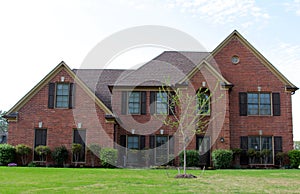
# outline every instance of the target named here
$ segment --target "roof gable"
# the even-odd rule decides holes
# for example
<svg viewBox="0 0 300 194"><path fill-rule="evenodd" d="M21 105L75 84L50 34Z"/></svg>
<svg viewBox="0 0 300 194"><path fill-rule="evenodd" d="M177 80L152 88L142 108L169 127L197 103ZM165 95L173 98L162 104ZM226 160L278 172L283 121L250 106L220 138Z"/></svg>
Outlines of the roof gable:
<svg viewBox="0 0 300 194"><path fill-rule="evenodd" d="M210 56L206 59L209 60L213 57L217 55L218 52L222 50L233 38L238 38L238 40L256 56L266 68L268 68L280 81L286 85L286 89L291 91L295 91L299 89L293 84L280 72L267 60L264 56L247 41L237 30L235 30L223 41L211 52L211 56Z"/></svg>
<svg viewBox="0 0 300 194"><path fill-rule="evenodd" d="M74 72L68 67L64 61L62 61L50 72L34 87L22 98L8 111L6 115L9 119L9 115L15 114L13 113L17 112L22 107L35 95L55 76L62 70L64 69L74 80L74 82L80 86L92 99L94 99L96 104L107 114L112 114L111 110L98 98L95 95L86 85L83 81L78 78Z"/></svg>

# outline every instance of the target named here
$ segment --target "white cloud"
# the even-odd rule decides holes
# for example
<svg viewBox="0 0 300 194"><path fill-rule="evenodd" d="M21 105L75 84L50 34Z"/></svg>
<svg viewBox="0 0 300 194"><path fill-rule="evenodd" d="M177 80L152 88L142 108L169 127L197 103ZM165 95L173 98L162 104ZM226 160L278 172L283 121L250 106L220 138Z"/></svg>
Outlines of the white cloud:
<svg viewBox="0 0 300 194"><path fill-rule="evenodd" d="M286 9L284 9L288 12L291 12L289 11L295 12L296 15L300 16L300 0L295 0L292 2L285 2L284 5Z"/></svg>
<svg viewBox="0 0 300 194"><path fill-rule="evenodd" d="M235 0L225 0L227 1L219 0L179 0L173 1L169 0L167 7L172 9L177 8L183 13L188 14L199 17L203 19L206 19L211 22L215 24L220 24L231 23L241 19L241 18L249 20L245 23L251 24L248 21L258 20L265 20L270 18L269 14L265 12L259 7L256 5L254 0L247 0L243 1Z"/></svg>

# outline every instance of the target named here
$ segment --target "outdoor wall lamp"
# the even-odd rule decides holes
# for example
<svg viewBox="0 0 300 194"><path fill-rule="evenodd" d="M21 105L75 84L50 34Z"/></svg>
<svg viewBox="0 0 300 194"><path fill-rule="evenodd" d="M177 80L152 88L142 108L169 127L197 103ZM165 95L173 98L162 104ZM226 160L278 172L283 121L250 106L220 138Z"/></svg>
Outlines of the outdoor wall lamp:
<svg viewBox="0 0 300 194"><path fill-rule="evenodd" d="M38 125L39 128L42 128L43 124L42 122L39 122Z"/></svg>
<svg viewBox="0 0 300 194"><path fill-rule="evenodd" d="M61 82L64 82L65 79L66 78L62 76L61 78Z"/></svg>
<svg viewBox="0 0 300 194"><path fill-rule="evenodd" d="M79 129L82 127L82 123L78 123L77 126Z"/></svg>
<svg viewBox="0 0 300 194"><path fill-rule="evenodd" d="M161 136L162 135L164 134L164 130L162 128L160 131Z"/></svg>
<svg viewBox="0 0 300 194"><path fill-rule="evenodd" d="M222 142L223 144L225 140L222 136L220 139L221 144Z"/></svg>
<svg viewBox="0 0 300 194"><path fill-rule="evenodd" d="M131 132L133 134L135 134L135 129L132 129Z"/></svg>

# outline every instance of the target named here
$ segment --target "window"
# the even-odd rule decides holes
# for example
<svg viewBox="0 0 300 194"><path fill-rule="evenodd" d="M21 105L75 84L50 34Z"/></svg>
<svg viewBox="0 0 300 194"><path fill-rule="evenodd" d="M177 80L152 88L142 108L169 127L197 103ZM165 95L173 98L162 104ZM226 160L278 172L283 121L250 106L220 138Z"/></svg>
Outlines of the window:
<svg viewBox="0 0 300 194"><path fill-rule="evenodd" d="M157 92L156 95L156 113L159 114L167 114L168 112L168 96L166 92Z"/></svg>
<svg viewBox="0 0 300 194"><path fill-rule="evenodd" d="M140 92L132 92L128 93L129 97L128 104L128 113L131 114L140 114L140 110L141 102Z"/></svg>
<svg viewBox="0 0 300 194"><path fill-rule="evenodd" d="M149 147L152 149L154 149L154 160L155 164L160 165L165 164L169 162L174 159L174 138L173 136L155 135L157 136L152 135L150 138Z"/></svg>
<svg viewBox="0 0 300 194"><path fill-rule="evenodd" d="M61 84L57 84L56 91L56 107L59 108L68 108L69 104L69 84L63 84L59 83Z"/></svg>
<svg viewBox="0 0 300 194"><path fill-rule="evenodd" d="M73 143L76 143L81 145L82 147L81 152L76 156L73 152L73 161L75 162L77 158L78 161L76 162L85 162L85 150L86 134L86 130L84 129L74 129L73 132Z"/></svg>
<svg viewBox="0 0 300 194"><path fill-rule="evenodd" d="M239 98L240 116L254 115L258 115L262 116L267 115L280 116L280 93L254 93L252 92L248 93L242 92L240 93L239 94Z"/></svg>
<svg viewBox="0 0 300 194"><path fill-rule="evenodd" d="M253 157L250 157L249 159L250 164L271 164L273 163L273 159L272 154L273 156L272 149L272 137L265 137L259 136L255 136L253 137L248 137L248 149L252 149L256 151L257 155ZM264 150L269 150L270 153L268 154L267 158L263 158L263 156L262 154Z"/></svg>
<svg viewBox="0 0 300 194"><path fill-rule="evenodd" d="M132 149L139 149L139 136L128 136L127 141L127 148Z"/></svg>
<svg viewBox="0 0 300 194"><path fill-rule="evenodd" d="M75 85L72 83L49 83L48 103L48 108L52 109L55 108L73 108L74 101L73 97L74 98Z"/></svg>
<svg viewBox="0 0 300 194"><path fill-rule="evenodd" d="M270 94L268 93L248 93L247 95L248 111L248 115L271 115L271 101Z"/></svg>
<svg viewBox="0 0 300 194"><path fill-rule="evenodd" d="M210 146L211 148L210 141L210 137L206 136L197 136L196 139L196 150L198 150L200 155L199 160L199 164L205 166L210 165Z"/></svg>
<svg viewBox="0 0 300 194"><path fill-rule="evenodd" d="M197 92L197 108L198 114L210 114L210 105L209 94L208 94L201 92Z"/></svg>
<svg viewBox="0 0 300 194"><path fill-rule="evenodd" d="M274 159L273 148L273 143L274 141L275 153L279 152L282 148L281 137L262 136L249 136L247 137L241 137L241 148L243 151L241 155L241 164L248 164L246 163L253 164L273 164Z"/></svg>
<svg viewBox="0 0 300 194"><path fill-rule="evenodd" d="M166 115L167 114L171 115L175 114L175 104L173 98L173 96L176 94L173 92L161 92L151 91L150 94L150 114L162 114Z"/></svg>
<svg viewBox="0 0 300 194"><path fill-rule="evenodd" d="M38 146L43 145L41 146L46 146L47 144L47 129L35 129L35 135L34 144L34 148L36 148ZM34 152L34 161L41 161L40 157Z"/></svg>
<svg viewBox="0 0 300 194"><path fill-rule="evenodd" d="M146 92L142 91L143 92L136 91L132 92L128 92L124 91L123 93L122 91L121 114L138 114L145 115L146 113Z"/></svg>

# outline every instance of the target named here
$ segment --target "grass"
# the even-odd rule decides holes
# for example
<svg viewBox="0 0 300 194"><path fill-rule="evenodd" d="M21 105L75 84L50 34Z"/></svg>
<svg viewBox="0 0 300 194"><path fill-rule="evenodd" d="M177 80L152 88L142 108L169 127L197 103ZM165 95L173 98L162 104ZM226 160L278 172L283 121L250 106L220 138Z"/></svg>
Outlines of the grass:
<svg viewBox="0 0 300 194"><path fill-rule="evenodd" d="M178 179L172 178L177 174L177 170L125 169L118 169L62 168L37 168L15 167L0 167L0 193L299 193L300 174L300 170L207 170L200 176L201 170L191 170L187 171L199 177L195 179Z"/></svg>

